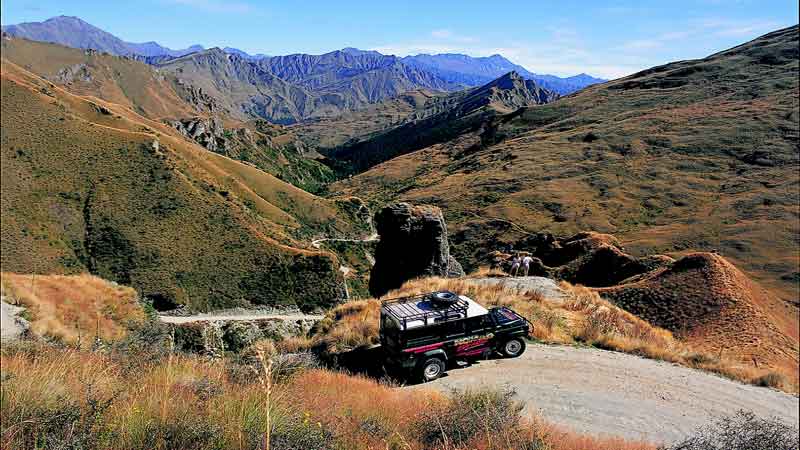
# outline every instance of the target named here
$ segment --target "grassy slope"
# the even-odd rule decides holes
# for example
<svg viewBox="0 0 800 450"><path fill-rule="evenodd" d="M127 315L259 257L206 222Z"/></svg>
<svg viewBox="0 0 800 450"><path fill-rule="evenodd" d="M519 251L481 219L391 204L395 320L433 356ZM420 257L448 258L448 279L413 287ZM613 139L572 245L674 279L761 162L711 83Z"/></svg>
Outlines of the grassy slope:
<svg viewBox="0 0 800 450"><path fill-rule="evenodd" d="M193 107L182 100L172 87L172 83L145 64L125 58L65 47L58 45L21 39L2 39L3 57L57 84L66 85L70 91L78 95L93 96L128 108L151 119L191 116L196 113ZM58 75L63 70L82 65L86 67L70 80Z"/></svg>
<svg viewBox="0 0 800 450"><path fill-rule="evenodd" d="M213 113L226 119L226 127L234 137L236 129L247 126L258 136L263 127L254 126L232 118L215 104L213 111L199 98L193 103L184 99L187 92L169 73L160 73L144 63L113 55L94 53L47 43L18 39L4 39L2 45L3 56L14 63L73 93L90 99L94 97L126 108L133 112L156 121L203 116ZM304 189L316 192L323 189L323 185L333 178L331 170L319 162L305 158L295 146L297 139L286 129L277 125L268 125L268 134L273 140L264 142L257 140L256 145L245 144L229 138L233 144L232 149L226 156L251 163L277 177ZM63 72L71 69L74 75L64 77Z"/></svg>
<svg viewBox="0 0 800 450"><path fill-rule="evenodd" d="M251 303L297 305L306 308L329 304L342 296L338 262L329 254L298 249L307 236L326 233L357 234L363 232L336 203L317 198L256 169L189 144L164 125L139 116L127 108L93 99L112 113L104 114L84 98L74 96L4 59L2 82L2 266L4 271L46 273L72 273L89 270L104 277L134 286L148 296L155 296L201 309ZM152 146L155 139L161 141L158 150Z"/></svg>
<svg viewBox="0 0 800 450"><path fill-rule="evenodd" d="M633 253L684 253L694 250L717 250L787 301L796 301L798 294L798 177L798 27L788 28L706 59L673 63L590 88L547 105L529 108L518 116L498 119L491 145L476 132L392 160L333 186L334 192L362 195L374 203L397 199L437 204L446 213L456 254L468 268L475 268L472 244L488 240L515 241L530 232L545 230L564 235L587 229L615 233Z"/></svg>
<svg viewBox="0 0 800 450"><path fill-rule="evenodd" d="M435 144L452 140L463 134L480 130L484 132L484 141L495 139L495 126L486 127L494 117L513 113L522 105L536 104L551 101L555 94L541 89L517 76L509 74L480 87L431 98L397 125L359 138L323 152L332 159L332 164L342 175L362 172L382 162Z"/></svg>
<svg viewBox="0 0 800 450"><path fill-rule="evenodd" d="M280 355L275 357L269 389L259 361L246 365L234 361L154 353L92 352L31 346L19 348L4 346L0 358L3 381L0 411L0 445L4 448L78 447L86 449L263 449L268 438L273 449L306 449L310 450L398 448L411 450L541 448L552 450L654 450L656 446L608 437L595 438L560 429L536 417L520 414L521 406L498 390L487 389L443 395L433 390L403 389L367 378L322 370L304 370L287 377L293 367L281 370L279 361L291 361Z"/></svg>

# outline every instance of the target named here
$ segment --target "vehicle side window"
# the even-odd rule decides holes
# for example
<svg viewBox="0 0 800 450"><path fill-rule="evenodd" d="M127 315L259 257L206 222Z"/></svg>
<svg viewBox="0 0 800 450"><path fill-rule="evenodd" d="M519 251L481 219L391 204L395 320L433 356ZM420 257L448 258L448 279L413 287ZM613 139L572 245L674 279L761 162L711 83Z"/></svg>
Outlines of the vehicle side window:
<svg viewBox="0 0 800 450"><path fill-rule="evenodd" d="M471 333L479 332L483 330L489 326L490 322L488 319L488 315L484 315L482 316L474 317L470 318L465 321L467 325L467 331Z"/></svg>
<svg viewBox="0 0 800 450"><path fill-rule="evenodd" d="M446 336L444 337L449 338L463 336L466 331L466 320L459 320L450 322L443 325L445 332Z"/></svg>

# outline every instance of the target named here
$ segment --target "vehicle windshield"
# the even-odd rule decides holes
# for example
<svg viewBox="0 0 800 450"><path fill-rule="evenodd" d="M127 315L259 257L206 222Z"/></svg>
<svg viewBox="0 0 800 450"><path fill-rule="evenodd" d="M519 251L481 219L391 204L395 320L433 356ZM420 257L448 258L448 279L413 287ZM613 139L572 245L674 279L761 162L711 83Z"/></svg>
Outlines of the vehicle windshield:
<svg viewBox="0 0 800 450"><path fill-rule="evenodd" d="M491 311L497 323L502 324L508 323L514 321L521 319L517 314L510 310L506 308L498 308Z"/></svg>

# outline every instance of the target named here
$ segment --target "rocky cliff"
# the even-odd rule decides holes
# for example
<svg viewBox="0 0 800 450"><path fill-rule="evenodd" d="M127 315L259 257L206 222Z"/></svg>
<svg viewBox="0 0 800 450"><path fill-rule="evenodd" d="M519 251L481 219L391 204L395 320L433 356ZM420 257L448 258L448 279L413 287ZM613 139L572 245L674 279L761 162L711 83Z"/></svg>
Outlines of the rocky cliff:
<svg viewBox="0 0 800 450"><path fill-rule="evenodd" d="M461 266L450 254L445 220L439 208L427 205L413 206L407 203L395 203L385 207L375 215L375 225L380 238L375 255L375 263L371 272L369 288L372 295L378 298L393 289L399 288L406 280L422 276L440 276L455 277L464 275Z"/></svg>

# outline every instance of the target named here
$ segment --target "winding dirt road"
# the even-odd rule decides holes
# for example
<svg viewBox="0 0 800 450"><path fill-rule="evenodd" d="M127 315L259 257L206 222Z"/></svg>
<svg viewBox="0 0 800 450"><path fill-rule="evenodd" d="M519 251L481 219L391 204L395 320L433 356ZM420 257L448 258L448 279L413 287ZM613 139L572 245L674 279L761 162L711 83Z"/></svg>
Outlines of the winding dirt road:
<svg viewBox="0 0 800 450"><path fill-rule="evenodd" d="M613 435L659 443L673 442L691 433L697 426L705 424L715 417L733 413L740 409L749 410L762 417L776 416L796 427L798 423L798 397L770 389L741 384L707 373L659 361L649 360L626 354L587 348L531 344L520 358L482 361L465 368L451 369L446 376L431 383L409 387L413 389L435 388L442 390L470 388L485 385L497 387L507 386L516 390L518 398L525 404L527 411L534 412L554 423L566 426L576 431L599 435Z"/></svg>
<svg viewBox="0 0 800 450"><path fill-rule="evenodd" d="M256 311L249 313L213 314L199 314L187 316L172 316L160 315L159 319L165 323L180 324L195 322L234 321L247 321L273 319L287 321L296 321L300 320L317 321L322 319L325 315L319 315L296 313L285 314L265 313Z"/></svg>
<svg viewBox="0 0 800 450"><path fill-rule="evenodd" d="M373 233L373 234L364 238L360 239L336 238L323 238L312 240L311 245L315 248L320 248L321 243L326 242L373 242L379 240L379 236L377 233Z"/></svg>

